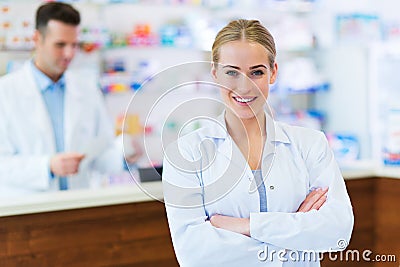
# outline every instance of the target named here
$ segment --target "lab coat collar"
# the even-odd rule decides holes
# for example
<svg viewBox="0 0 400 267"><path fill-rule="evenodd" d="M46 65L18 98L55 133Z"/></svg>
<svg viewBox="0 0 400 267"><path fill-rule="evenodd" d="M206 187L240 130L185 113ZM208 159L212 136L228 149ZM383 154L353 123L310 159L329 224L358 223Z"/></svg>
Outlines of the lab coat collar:
<svg viewBox="0 0 400 267"><path fill-rule="evenodd" d="M225 111L224 111L214 120L212 120L212 127L207 128L206 137L216 139L225 139L230 136L229 135L227 129L225 118Z"/></svg>
<svg viewBox="0 0 400 267"><path fill-rule="evenodd" d="M269 113L270 112L265 111L266 119L266 124L267 142L274 143L284 143L289 144L290 140L280 124L276 122L273 118ZM229 137L226 124L225 117L225 110L216 118L216 122L218 125L218 127L211 127L207 133L207 137L215 139L225 139Z"/></svg>
<svg viewBox="0 0 400 267"><path fill-rule="evenodd" d="M30 60L25 62L21 69L16 71L16 72L20 72L22 77L24 77L23 81L22 79L21 79L20 83L26 85L21 88L26 88L25 90L21 90L21 97L25 97L29 98L32 97L36 97L38 92L40 92L31 68L31 64ZM34 88L36 90L30 90Z"/></svg>
<svg viewBox="0 0 400 267"><path fill-rule="evenodd" d="M232 163L231 167L235 167L239 172L244 171L246 176L251 180L254 181L252 173L246 159L228 133L225 120L225 111L217 117L218 127L211 127L207 129L206 137L216 140L220 139L217 151L228 159ZM266 125L267 139L263 149L262 163L261 167L264 178L269 174L275 158L276 152L276 147L279 143L283 143L287 144L291 143L289 138L283 129L283 125L274 121L271 115L266 110ZM252 182L249 188L249 192L254 192L257 190L256 183Z"/></svg>

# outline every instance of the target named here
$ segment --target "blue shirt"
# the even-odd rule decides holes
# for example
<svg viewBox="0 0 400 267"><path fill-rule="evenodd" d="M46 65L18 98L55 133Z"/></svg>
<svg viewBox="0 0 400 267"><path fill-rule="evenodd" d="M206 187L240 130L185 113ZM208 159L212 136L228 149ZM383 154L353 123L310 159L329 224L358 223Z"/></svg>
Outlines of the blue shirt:
<svg viewBox="0 0 400 267"><path fill-rule="evenodd" d="M46 75L36 67L32 60L31 62L32 71L36 84L37 84L47 109L51 122L53 129L56 147L56 152L64 152L64 107L65 85L65 78L63 74L57 82L54 82ZM60 189L64 190L67 189L66 179L60 179ZM53 178L52 173L49 177Z"/></svg>
<svg viewBox="0 0 400 267"><path fill-rule="evenodd" d="M64 106L65 84L65 79L63 74L57 82L54 82L34 65L32 60L31 63L34 78L43 97L53 128L56 145L56 152L64 152Z"/></svg>
<svg viewBox="0 0 400 267"><path fill-rule="evenodd" d="M261 169L256 169L258 170L252 170L253 176L254 174L254 179L255 179L258 191L260 200L260 212L267 212L267 205L266 190L262 175L262 173Z"/></svg>

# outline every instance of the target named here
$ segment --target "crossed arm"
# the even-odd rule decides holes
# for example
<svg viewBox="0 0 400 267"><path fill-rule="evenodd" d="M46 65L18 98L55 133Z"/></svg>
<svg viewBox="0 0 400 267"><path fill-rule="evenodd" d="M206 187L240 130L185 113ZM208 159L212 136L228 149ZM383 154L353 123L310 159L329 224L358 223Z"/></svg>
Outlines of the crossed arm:
<svg viewBox="0 0 400 267"><path fill-rule="evenodd" d="M223 229L227 230L248 236L250 236L250 218L239 218L216 214L210 218L210 222L214 227ZM314 190L309 194L307 196L298 209L297 212L307 212L313 210L317 210L326 202L327 196L328 188L324 189L319 188Z"/></svg>

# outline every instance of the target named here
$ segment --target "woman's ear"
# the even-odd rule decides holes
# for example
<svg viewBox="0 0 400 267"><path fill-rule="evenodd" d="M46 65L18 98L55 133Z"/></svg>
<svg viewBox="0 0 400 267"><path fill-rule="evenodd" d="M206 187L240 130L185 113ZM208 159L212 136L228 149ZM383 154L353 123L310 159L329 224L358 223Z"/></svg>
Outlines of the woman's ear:
<svg viewBox="0 0 400 267"><path fill-rule="evenodd" d="M276 62L275 61L273 69L271 70L271 74L269 83L271 84L275 83L277 75L278 70L278 66Z"/></svg>
<svg viewBox="0 0 400 267"><path fill-rule="evenodd" d="M214 63L213 61L211 69L211 74L214 79L217 79L216 71L217 72L215 61Z"/></svg>

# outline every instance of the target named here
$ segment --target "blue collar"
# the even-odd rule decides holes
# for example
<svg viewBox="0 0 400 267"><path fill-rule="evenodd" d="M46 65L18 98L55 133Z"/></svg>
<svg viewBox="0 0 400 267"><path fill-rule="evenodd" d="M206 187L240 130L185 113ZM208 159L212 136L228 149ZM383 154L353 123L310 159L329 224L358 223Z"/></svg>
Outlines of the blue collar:
<svg viewBox="0 0 400 267"><path fill-rule="evenodd" d="M65 75L63 74L57 82L53 82L50 78L37 68L34 63L31 59L30 63L35 82L38 86L38 90L39 89L41 93L51 88L53 88L53 86L57 86L62 89L66 88L65 87Z"/></svg>

